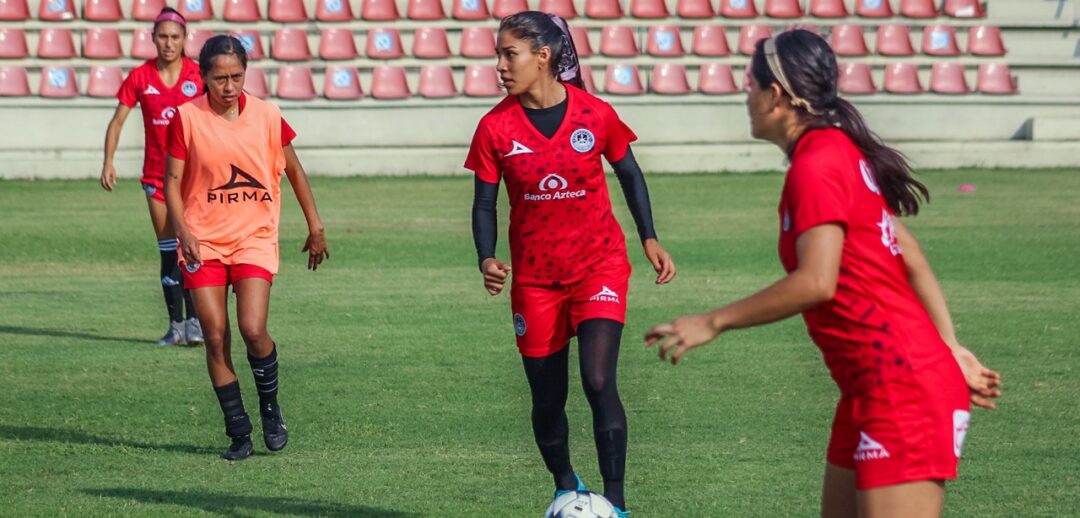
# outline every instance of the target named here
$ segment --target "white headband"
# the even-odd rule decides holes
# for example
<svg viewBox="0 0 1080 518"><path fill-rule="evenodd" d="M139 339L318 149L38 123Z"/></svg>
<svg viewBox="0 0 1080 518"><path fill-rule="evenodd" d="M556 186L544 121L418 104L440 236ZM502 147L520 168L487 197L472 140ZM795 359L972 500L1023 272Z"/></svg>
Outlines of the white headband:
<svg viewBox="0 0 1080 518"><path fill-rule="evenodd" d="M764 47L765 57L770 70L777 79L786 93L790 96L792 105L797 107L802 105L811 115L822 115L822 113L814 109L812 105L806 100L796 95L793 89L787 79L777 52L776 41L776 37L771 37L765 40Z"/></svg>

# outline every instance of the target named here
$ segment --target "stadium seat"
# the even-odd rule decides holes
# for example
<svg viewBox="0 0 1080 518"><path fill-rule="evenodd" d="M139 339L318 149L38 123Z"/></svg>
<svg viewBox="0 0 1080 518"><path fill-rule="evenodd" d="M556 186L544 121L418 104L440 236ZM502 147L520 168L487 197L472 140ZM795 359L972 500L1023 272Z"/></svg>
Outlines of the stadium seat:
<svg viewBox="0 0 1080 518"><path fill-rule="evenodd" d="M309 19L307 11L303 0L269 0L268 17L271 21L281 23L294 23L307 22Z"/></svg>
<svg viewBox="0 0 1080 518"><path fill-rule="evenodd" d="M149 27L140 27L133 30L130 57L145 60L155 58L157 54L156 47L152 39L152 29ZM193 58L198 57L187 54L188 57Z"/></svg>
<svg viewBox="0 0 1080 518"><path fill-rule="evenodd" d="M851 95L871 94L876 93L877 89L873 81L870 65L866 63L845 63L840 66L838 84L838 88L841 93Z"/></svg>
<svg viewBox="0 0 1080 518"><path fill-rule="evenodd" d="M837 56L865 56L869 54L869 50L866 44L862 25L850 24L841 24L835 26L832 31L830 39L830 44Z"/></svg>
<svg viewBox="0 0 1080 518"><path fill-rule="evenodd" d="M664 57L676 57L684 55L684 50L681 40L680 30L677 26L653 26L648 29L646 50L649 55Z"/></svg>
<svg viewBox="0 0 1080 518"><path fill-rule="evenodd" d="M385 66L376 66L373 71L373 76L371 88L371 94L373 98L380 99L404 99L410 97L411 94L408 86L405 69L401 67Z"/></svg>
<svg viewBox="0 0 1080 518"><path fill-rule="evenodd" d="M415 20L439 20L447 18L443 9L441 0L408 0L407 13L407 18Z"/></svg>
<svg viewBox="0 0 1080 518"><path fill-rule="evenodd" d="M309 61L312 57L306 30L301 28L284 28L276 30L271 45L271 55L275 60L284 61Z"/></svg>
<svg viewBox="0 0 1080 518"><path fill-rule="evenodd" d="M179 13L189 22L198 21L203 21L212 19L214 15L212 5L210 0L178 0L176 8Z"/></svg>
<svg viewBox="0 0 1080 518"><path fill-rule="evenodd" d="M585 8L586 14L589 18L600 19L618 19L624 16L619 0L586 0Z"/></svg>
<svg viewBox="0 0 1080 518"><path fill-rule="evenodd" d="M359 54L355 43L354 34L351 29L343 28L324 28L321 33L319 48L319 58L325 60L348 60L357 58Z"/></svg>
<svg viewBox="0 0 1080 518"><path fill-rule="evenodd" d="M843 18L849 15L843 0L810 0L809 11L810 15L819 18Z"/></svg>
<svg viewBox="0 0 1080 518"><path fill-rule="evenodd" d="M766 39L772 36L772 31L769 26L759 25L746 25L741 28L740 32L738 48L740 53L747 55L753 55L756 45L759 40Z"/></svg>
<svg viewBox="0 0 1080 518"><path fill-rule="evenodd" d="M124 17L119 0L86 0L83 9L83 15L86 20L91 21L121 21Z"/></svg>
<svg viewBox="0 0 1080 518"><path fill-rule="evenodd" d="M395 29L378 28L369 30L367 37L366 48L365 52L367 57L374 59L398 59L404 56L399 30Z"/></svg>
<svg viewBox="0 0 1080 518"><path fill-rule="evenodd" d="M856 0L856 5L855 12L857 16L868 18L889 18L893 17L893 12L890 5L890 0Z"/></svg>
<svg viewBox="0 0 1080 518"><path fill-rule="evenodd" d="M371 21L387 21L398 20L400 17L394 0L362 0L361 13L361 19Z"/></svg>
<svg viewBox="0 0 1080 518"><path fill-rule="evenodd" d="M801 6L799 0L765 0L765 12L766 16L774 18L799 18L803 16L803 11Z"/></svg>
<svg viewBox="0 0 1080 518"><path fill-rule="evenodd" d="M317 95L314 86L313 76L310 68L306 66L287 65L279 68L277 76L276 97L283 99L302 100L307 100L314 99Z"/></svg>
<svg viewBox="0 0 1080 518"><path fill-rule="evenodd" d="M325 76L323 94L327 99L338 100L348 100L359 99L363 97L362 89L360 84L358 71L355 67L347 66L328 66L325 72Z"/></svg>
<svg viewBox="0 0 1080 518"><path fill-rule="evenodd" d="M931 70L930 89L932 92L944 94L965 94L970 92L965 76L965 70L963 65L959 63L947 62L937 62L932 65Z"/></svg>
<svg viewBox="0 0 1080 518"><path fill-rule="evenodd" d="M659 19L666 18L670 16L664 0L631 0L631 15L636 18L647 19Z"/></svg>
<svg viewBox="0 0 1080 518"><path fill-rule="evenodd" d="M42 21L70 21L78 18L74 4L74 0L40 0L38 19Z"/></svg>
<svg viewBox="0 0 1080 518"><path fill-rule="evenodd" d="M244 92L261 99L267 99L270 94L266 74L264 70L260 68L249 67L246 71L245 75Z"/></svg>
<svg viewBox="0 0 1080 518"><path fill-rule="evenodd" d="M696 19L701 18L705 19L715 17L716 13L713 8L710 0L678 0L677 7L677 13L680 18Z"/></svg>
<svg viewBox="0 0 1080 518"><path fill-rule="evenodd" d="M943 13L947 16L955 18L982 18L986 16L985 8L985 4L979 2L979 0L944 0Z"/></svg>
<svg viewBox="0 0 1080 518"><path fill-rule="evenodd" d="M729 18L750 18L757 17L758 14L753 0L721 0L720 5L720 13L722 17Z"/></svg>
<svg viewBox="0 0 1080 518"><path fill-rule="evenodd" d="M486 0L454 0L453 4L452 13L453 18L460 20L485 20L492 17L488 10Z"/></svg>
<svg viewBox="0 0 1080 518"><path fill-rule="evenodd" d="M604 27L601 33L600 52L602 55L615 57L628 57L640 55L640 51L637 45L635 32L633 28L626 26L613 25Z"/></svg>
<svg viewBox="0 0 1080 518"><path fill-rule="evenodd" d="M596 91L595 83L593 77L593 72L591 67L587 65L581 65L581 69L582 81L584 85L587 92L594 94Z"/></svg>
<svg viewBox="0 0 1080 518"><path fill-rule="evenodd" d="M28 57L29 53L26 36L23 29L11 27L0 27L0 59L20 59Z"/></svg>
<svg viewBox="0 0 1080 518"><path fill-rule="evenodd" d="M1016 78L1011 73L1007 64L1001 63L984 63L979 66L978 72L977 87L979 92L987 94L1016 94L1018 90Z"/></svg>
<svg viewBox="0 0 1080 518"><path fill-rule="evenodd" d="M881 55L890 56L911 56L915 53L911 42L910 31L906 25L883 25L878 28L876 43L876 53Z"/></svg>
<svg viewBox="0 0 1080 518"><path fill-rule="evenodd" d="M720 95L737 93L741 91L735 83L731 65L722 63L708 63L701 66L699 75L698 88L701 93L711 95Z"/></svg>
<svg viewBox="0 0 1080 518"><path fill-rule="evenodd" d="M575 18L578 16L576 9L572 0L541 0L539 6L540 11L557 15L567 20Z"/></svg>
<svg viewBox="0 0 1080 518"><path fill-rule="evenodd" d="M350 21L354 19L353 13L348 0L317 0L316 5L316 20L322 22L333 22Z"/></svg>
<svg viewBox="0 0 1080 518"><path fill-rule="evenodd" d="M42 28L39 33L37 52L38 58L55 59L68 59L76 56L75 46L71 29L62 28Z"/></svg>
<svg viewBox="0 0 1080 518"><path fill-rule="evenodd" d="M73 67L69 66L47 66L42 68L39 90L39 96L49 98L68 98L77 97L80 95L75 71Z"/></svg>
<svg viewBox="0 0 1080 518"><path fill-rule="evenodd" d="M29 85L29 80L27 72L24 68L18 67L10 67L0 66L0 97L24 97L32 95Z"/></svg>
<svg viewBox="0 0 1080 518"><path fill-rule="evenodd" d="M715 25L712 26L706 25L695 28L692 50L693 54L700 56L713 57L719 57L731 55L730 49L727 41L727 37L723 26Z"/></svg>
<svg viewBox="0 0 1080 518"><path fill-rule="evenodd" d="M923 35L922 48L924 54L935 56L955 56L961 54L957 42L955 28L951 27L937 26L929 26L924 29Z"/></svg>
<svg viewBox="0 0 1080 518"><path fill-rule="evenodd" d="M449 66L441 65L436 66L425 66L420 68L419 78L418 93L421 97L433 99L439 99L455 97L458 93L454 80L453 73Z"/></svg>
<svg viewBox="0 0 1080 518"><path fill-rule="evenodd" d="M30 19L29 7L26 0L0 0L0 21L25 21ZM19 69L17 70L22 70L23 75L25 75L25 70ZM10 70L6 67L0 70ZM11 72L12 75L18 72ZM19 89L12 89L13 92ZM12 71L17 69L11 69Z"/></svg>
<svg viewBox="0 0 1080 518"><path fill-rule="evenodd" d="M206 29L189 28L187 34L187 38L184 49L185 55L197 60L202 48L207 40L214 35L214 32ZM153 55L156 57L156 47Z"/></svg>
<svg viewBox="0 0 1080 518"><path fill-rule="evenodd" d="M131 19L139 21L153 21L160 13L161 9L166 6L165 0L133 0L131 8Z"/></svg>
<svg viewBox="0 0 1080 518"><path fill-rule="evenodd" d="M918 68L915 64L911 63L894 62L887 65L885 69L884 82L884 90L891 93L904 94L916 94L924 92L918 73Z"/></svg>
<svg viewBox="0 0 1080 518"><path fill-rule="evenodd" d="M84 43L82 49L83 57L91 59L117 59L123 57L123 52L121 44L119 32L116 28L94 27L90 27L86 30Z"/></svg>
<svg viewBox="0 0 1080 518"><path fill-rule="evenodd" d="M691 91L687 77L685 68L682 64L672 63L662 63L653 67L650 84L650 88L653 93L665 95L685 95L691 93Z"/></svg>
<svg viewBox="0 0 1080 518"><path fill-rule="evenodd" d="M909 18L934 18L938 16L937 9L935 5L935 0L900 0L900 15Z"/></svg>
<svg viewBox="0 0 1080 518"><path fill-rule="evenodd" d="M571 36L577 53L580 59L594 55L591 45L588 35L588 31L585 27L576 26L571 28Z"/></svg>
<svg viewBox="0 0 1080 518"><path fill-rule="evenodd" d="M119 67L113 66L94 66L90 68L87 86L87 94L89 97L104 98L111 98L115 97L124 79L123 71Z"/></svg>
<svg viewBox="0 0 1080 518"><path fill-rule="evenodd" d="M415 30L412 51L412 55L417 58L426 59L442 59L449 58L451 54L446 30L442 28L425 27Z"/></svg>
<svg viewBox="0 0 1080 518"><path fill-rule="evenodd" d="M246 29L229 32L231 35L239 40L246 51L248 59L254 61L265 59L266 55L263 48L261 34L256 30Z"/></svg>
<svg viewBox="0 0 1080 518"><path fill-rule="evenodd" d="M605 75L605 93L615 95L639 95L645 93L640 80L637 66L632 64L614 64L608 66Z"/></svg>
<svg viewBox="0 0 1080 518"><path fill-rule="evenodd" d="M526 0L494 0L492 11L495 18L501 19L520 12L529 10Z"/></svg>
<svg viewBox="0 0 1080 518"><path fill-rule="evenodd" d="M495 66L490 65L468 64L465 69L463 91L466 96L473 97L492 97L506 95L500 84L500 80L497 72Z"/></svg>
<svg viewBox="0 0 1080 518"><path fill-rule="evenodd" d="M462 30L460 56L468 58L491 58L496 56L495 43L495 35L491 28L483 27L467 27Z"/></svg>
<svg viewBox="0 0 1080 518"><path fill-rule="evenodd" d="M225 0L224 7L223 18L225 21L237 23L250 22L256 22L262 20L262 15L257 0Z"/></svg>
<svg viewBox="0 0 1080 518"><path fill-rule="evenodd" d="M1000 28L995 26L983 26L979 27L973 27L969 30L968 37L968 53L978 56L1002 56L1006 54L1006 50L1003 43Z"/></svg>

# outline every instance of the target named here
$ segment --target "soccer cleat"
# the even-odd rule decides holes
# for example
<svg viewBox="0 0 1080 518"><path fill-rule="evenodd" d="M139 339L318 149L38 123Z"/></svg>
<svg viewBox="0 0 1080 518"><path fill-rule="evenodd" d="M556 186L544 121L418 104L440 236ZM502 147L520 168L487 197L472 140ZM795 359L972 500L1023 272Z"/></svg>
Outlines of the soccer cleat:
<svg viewBox="0 0 1080 518"><path fill-rule="evenodd" d="M632 515L632 511L627 510L626 512L617 506L613 506L615 511L616 517L619 518L630 518Z"/></svg>
<svg viewBox="0 0 1080 518"><path fill-rule="evenodd" d="M185 326L183 322L172 322L169 328L163 337L157 341L157 346L169 346L178 345L185 342Z"/></svg>
<svg viewBox="0 0 1080 518"><path fill-rule="evenodd" d="M263 434L266 447L271 451L278 451L283 449L286 445L288 441L288 434L282 414L279 406L275 404L269 404L262 407L261 411Z"/></svg>
<svg viewBox="0 0 1080 518"><path fill-rule="evenodd" d="M245 459L253 454L253 446L249 435L238 437L234 437L230 446L221 456L222 459L229 461L237 461Z"/></svg>
<svg viewBox="0 0 1080 518"><path fill-rule="evenodd" d="M193 317L184 322L184 326L186 341L189 346L201 346L204 342L204 338L199 320Z"/></svg>
<svg viewBox="0 0 1080 518"><path fill-rule="evenodd" d="M578 474L575 471L574 476L577 483L577 487L574 491L589 491L585 485ZM556 499L565 494L572 492L572 490L555 489L554 498Z"/></svg>

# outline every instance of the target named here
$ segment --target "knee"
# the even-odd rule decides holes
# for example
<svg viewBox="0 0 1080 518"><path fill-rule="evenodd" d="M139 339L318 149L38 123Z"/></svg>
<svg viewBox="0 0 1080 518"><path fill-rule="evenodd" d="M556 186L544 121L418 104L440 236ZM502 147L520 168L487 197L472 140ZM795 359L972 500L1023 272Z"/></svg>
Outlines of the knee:
<svg viewBox="0 0 1080 518"><path fill-rule="evenodd" d="M224 349L228 346L228 334L224 329L218 328L216 329L203 326L204 343L209 355L212 351L215 354L223 354Z"/></svg>
<svg viewBox="0 0 1080 518"><path fill-rule="evenodd" d="M245 343L249 345L256 344L260 344L268 340L269 336L265 325L261 324L256 324L241 322L239 325L239 331Z"/></svg>
<svg viewBox="0 0 1080 518"><path fill-rule="evenodd" d="M587 397L591 401L600 400L603 396L616 393L617 391L614 377L606 374L593 373L582 378L583 388Z"/></svg>

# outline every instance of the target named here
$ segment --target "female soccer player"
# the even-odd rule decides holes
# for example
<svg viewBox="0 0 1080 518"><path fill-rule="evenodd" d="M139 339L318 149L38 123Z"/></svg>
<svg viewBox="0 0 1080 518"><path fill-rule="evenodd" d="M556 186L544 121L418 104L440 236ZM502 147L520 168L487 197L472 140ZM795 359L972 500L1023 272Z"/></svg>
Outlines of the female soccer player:
<svg viewBox="0 0 1080 518"><path fill-rule="evenodd" d="M205 334L209 375L224 414L226 433L233 443L222 456L227 460L240 460L252 454L251 425L242 400L239 384L231 360L230 326L227 314L227 286L231 284L236 295L238 327L247 348L248 358L259 394L263 436L269 451L284 449L288 437L278 400L278 357L275 344L266 330L271 282L278 268L278 235L282 169L287 175L308 223L309 233L303 251L309 252L308 267L313 270L329 255L319 214L306 175L291 145L295 133L284 120L278 107L243 93L247 56L240 41L222 34L208 39L200 54L199 65L208 93L181 107L169 128L167 147L169 155L165 185L168 212L180 244L185 287L191 290Z"/></svg>
<svg viewBox="0 0 1080 518"><path fill-rule="evenodd" d="M111 193L117 180L113 159L123 125L135 104L140 103L144 122L145 139L142 184L158 244L161 262L160 277L171 326L157 343L163 346L180 344L186 340L189 345L197 345L203 342L202 332L193 307L190 295L182 286L182 279L177 260L176 237L166 223L166 210L163 193L166 129L178 106L191 100L202 91L203 85L197 64L182 55L186 34L186 20L172 8L164 7L153 23L153 40L157 49L157 57L148 61L131 71L123 83L117 95L119 103L106 131L104 162L100 180L103 188Z"/></svg>
<svg viewBox="0 0 1080 518"><path fill-rule="evenodd" d="M747 101L753 137L777 144L791 160L779 206L780 228L779 255L788 276L754 295L705 314L680 317L670 323L653 327L646 336L647 345L660 344L660 356L675 363L689 350L713 340L722 332L776 321L801 312L813 341L820 349L841 393L828 450L821 513L827 517L939 517L944 495L944 481L956 478L961 446L968 427L969 403L992 409L1001 379L958 342L943 294L915 238L893 215L916 215L921 198L928 199L926 187L914 179L904 157L878 140L852 105L837 95L837 60L825 40L810 32L796 29L759 43L751 63L752 78Z"/></svg>
<svg viewBox="0 0 1080 518"><path fill-rule="evenodd" d="M626 416L616 388L616 367L625 313L630 268L623 233L612 213L600 156L611 162L624 191L647 257L658 274L656 282L664 285L676 274L673 260L656 239L646 183L628 145L637 138L608 104L584 91L577 56L564 19L532 10L502 19L498 35L498 72L509 95L480 120L465 166L476 173L472 229L486 289L492 296L501 293L512 266L496 258L496 200L500 179L505 180L510 201L510 252L514 271L511 293L513 323L533 401L532 420L535 438L545 464L554 477L557 494L582 487L570 464L567 419L564 409L568 388L568 339L578 336L582 382L593 413L593 424L605 495L624 514L623 480L627 439Z"/></svg>

